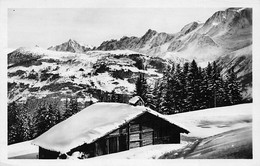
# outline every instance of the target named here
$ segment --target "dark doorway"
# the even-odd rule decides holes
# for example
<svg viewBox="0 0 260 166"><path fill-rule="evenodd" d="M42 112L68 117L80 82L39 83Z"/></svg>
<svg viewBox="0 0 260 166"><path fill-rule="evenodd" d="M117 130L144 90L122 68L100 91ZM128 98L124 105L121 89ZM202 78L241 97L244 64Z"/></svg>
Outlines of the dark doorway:
<svg viewBox="0 0 260 166"><path fill-rule="evenodd" d="M117 137L110 137L109 140L109 153L113 153L117 152Z"/></svg>
<svg viewBox="0 0 260 166"><path fill-rule="evenodd" d="M126 135L120 135L119 140L119 151L123 151L127 150L127 139Z"/></svg>

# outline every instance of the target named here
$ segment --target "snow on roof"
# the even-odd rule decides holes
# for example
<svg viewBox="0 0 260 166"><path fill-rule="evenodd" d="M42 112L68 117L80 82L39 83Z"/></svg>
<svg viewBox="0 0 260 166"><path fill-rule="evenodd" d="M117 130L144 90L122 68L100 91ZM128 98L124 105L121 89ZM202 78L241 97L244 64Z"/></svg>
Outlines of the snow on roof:
<svg viewBox="0 0 260 166"><path fill-rule="evenodd" d="M60 123L54 126L50 129L35 139L32 144L39 146L43 148L60 152L65 153L76 147L81 145L85 143L91 143L118 128L122 125L141 115L146 112L148 112L165 120L169 122L164 116L148 108L141 106L132 106L127 104L117 103L105 103L101 102L92 105L84 109L71 117ZM184 132L189 132L184 129L183 128Z"/></svg>

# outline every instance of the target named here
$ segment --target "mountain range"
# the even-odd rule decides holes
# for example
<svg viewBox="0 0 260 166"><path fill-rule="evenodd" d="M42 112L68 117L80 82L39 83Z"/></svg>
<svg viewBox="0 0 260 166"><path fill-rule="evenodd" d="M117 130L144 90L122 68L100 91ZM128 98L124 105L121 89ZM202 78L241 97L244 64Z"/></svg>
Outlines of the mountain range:
<svg viewBox="0 0 260 166"><path fill-rule="evenodd" d="M149 29L144 35L139 38L137 37L127 37L125 36L118 40L112 40L103 42L97 49L100 50L106 50L127 49L137 51L152 56L166 57L169 58L176 56L188 59L188 60L195 59L199 62L202 62L210 60L214 60L221 55L243 48L252 44L252 9L246 8L230 8L224 11L218 11L213 15L204 23L193 22L183 27L179 32L172 34L168 34L164 32L159 33L154 30ZM166 55L170 52L170 56Z"/></svg>
<svg viewBox="0 0 260 166"><path fill-rule="evenodd" d="M82 44L72 39L59 45L49 47L47 50L39 47L29 48L22 47L8 54L8 96L10 101L25 99L31 96L41 96L48 95L63 91L64 94L69 93L75 94L84 91L84 88L91 87L105 91L117 90L117 93L132 93L134 89L134 80L137 76L139 72L145 72L151 82L162 75L161 69L158 65L171 62L182 63L190 61L194 59L201 67L205 67L209 62L216 61L223 69L221 72L224 77L228 70L233 68L238 78L242 83L243 93L243 98L252 98L252 8L229 8L223 11L218 11L211 16L205 23L192 22L184 26L179 32L173 33L158 32L150 29L141 37L125 36L117 40L113 39L108 41L104 41L100 46L94 47ZM146 60L148 67L147 71L140 69L135 64L140 59ZM123 71L124 76L118 78L118 71ZM106 64L107 68L103 69L101 64ZM153 64L155 60L157 65Z"/></svg>

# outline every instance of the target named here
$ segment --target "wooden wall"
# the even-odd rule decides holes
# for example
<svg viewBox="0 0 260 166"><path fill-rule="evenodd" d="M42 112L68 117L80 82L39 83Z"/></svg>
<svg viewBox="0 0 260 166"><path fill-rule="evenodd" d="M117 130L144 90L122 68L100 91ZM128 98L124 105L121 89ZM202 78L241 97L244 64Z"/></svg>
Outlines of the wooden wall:
<svg viewBox="0 0 260 166"><path fill-rule="evenodd" d="M122 126L118 129L99 140L95 141L95 152L94 156L98 156L100 155L114 153L134 148L155 144L176 143L180 143L180 132L178 127L171 124L166 121L151 114L146 113L141 116ZM103 146L105 141L105 147Z"/></svg>

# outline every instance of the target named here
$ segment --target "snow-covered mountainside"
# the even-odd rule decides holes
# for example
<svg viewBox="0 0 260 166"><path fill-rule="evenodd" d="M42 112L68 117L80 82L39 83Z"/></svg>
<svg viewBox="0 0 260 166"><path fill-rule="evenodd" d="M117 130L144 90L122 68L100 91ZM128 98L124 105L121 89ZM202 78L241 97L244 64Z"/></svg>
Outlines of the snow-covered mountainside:
<svg viewBox="0 0 260 166"><path fill-rule="evenodd" d="M160 64L165 63L169 60L182 64L195 59L200 66L205 67L209 62L216 61L219 66L224 70L221 73L225 76L229 69L234 68L237 75L242 84L244 98L252 98L252 8L230 8L223 11L218 11L214 14L204 23L193 22L186 25L177 33L170 34L149 29L142 37L129 37L125 36L118 40L105 41L99 47L91 47L80 44L74 40L70 40L60 45L50 47L48 50L39 47L27 48L22 47L8 54L8 94L10 101L15 100L24 100L29 96L39 96L56 93L69 93L68 89L73 91L72 94L81 92L85 89L97 89L110 92L114 90L118 93L132 93L134 90L134 82L139 72L146 73L151 78L156 78L162 76L162 69ZM147 71L141 69L137 61L141 59L145 60L148 67Z"/></svg>
<svg viewBox="0 0 260 166"><path fill-rule="evenodd" d="M216 60L217 64L223 68L225 69L223 71L222 69L222 74L225 75L227 74L228 70L229 69L233 67L238 79L240 80L242 84L243 94L243 98L252 98L252 45L245 47L244 48L233 51L220 57Z"/></svg>
<svg viewBox="0 0 260 166"><path fill-rule="evenodd" d="M215 13L204 23L193 22L184 26L179 32L173 34L161 33L149 29L144 35L139 38L137 37L124 37L119 40L114 40L103 42L97 49L102 50L129 49L152 56L158 56L164 59L170 59L174 61L190 61L194 59L200 66L205 67L209 62L216 61L225 69L221 72L224 73L233 67L236 69L239 78L242 82L242 86L245 91L244 97L251 96L252 82L252 8L229 8L224 11L218 11Z"/></svg>
<svg viewBox="0 0 260 166"><path fill-rule="evenodd" d="M76 53L82 53L93 49L93 46L82 44L81 44L74 40L70 39L68 39L70 40L66 42L56 46L52 46L47 49L49 50L60 51L64 51Z"/></svg>
<svg viewBox="0 0 260 166"><path fill-rule="evenodd" d="M47 50L37 47L34 48L20 48L9 54L8 55L8 94L9 102L14 101L25 101L31 97L41 98L46 96L57 97L75 96L76 95L84 100L90 100L89 97L99 98L103 92L112 92L113 90L118 94L131 94L135 89L135 81L139 74L144 72L151 84L154 79L162 77L162 69L154 64L154 61L162 63L167 63L163 60L158 58L151 58L133 51L127 50L97 51L89 51L85 53L80 53L62 52ZM142 61L147 63L148 70L143 70L138 62Z"/></svg>
<svg viewBox="0 0 260 166"><path fill-rule="evenodd" d="M97 49L102 50L128 49L138 51L153 56L158 56L163 57L168 52L174 52L173 56L181 57L190 60L195 59L200 62L215 60L224 53L227 53L248 46L252 43L252 9L246 8L230 8L224 11L219 11L212 15L204 24L200 24L197 22L193 22L184 26L179 32L173 34L159 33L154 30L149 29L144 35L139 38L137 37L124 37L119 40L112 40L103 42Z"/></svg>

